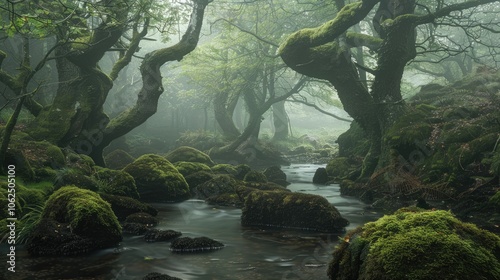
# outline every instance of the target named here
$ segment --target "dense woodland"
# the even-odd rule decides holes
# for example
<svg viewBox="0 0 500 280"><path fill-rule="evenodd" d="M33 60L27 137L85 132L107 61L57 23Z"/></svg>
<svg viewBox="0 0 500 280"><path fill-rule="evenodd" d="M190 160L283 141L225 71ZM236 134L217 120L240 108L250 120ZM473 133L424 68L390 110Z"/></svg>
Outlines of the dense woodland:
<svg viewBox="0 0 500 280"><path fill-rule="evenodd" d="M326 163L314 176L315 185L339 184L341 195L356 197L387 216L347 233L335 250L325 275L332 279L500 279L500 70L500 0L367 0L357 1L227 0L165 0L39 1L8 0L0 4L0 137L0 168L4 176L14 164L18 181L16 206L20 214L18 243L26 244L27 251L34 256L80 254L117 245L122 239L122 233L144 234L149 229L129 217L140 212L153 217L159 212L147 203L171 203L196 198L210 204L242 208L241 226L272 225L328 232L344 228L349 222L323 198L290 192L280 167L292 163ZM1 233L6 229L8 177L0 176ZM179 250L196 247L223 248L216 240L194 240L180 244ZM67 225L69 229L57 236L52 229ZM270 212L262 212L271 205L276 208ZM175 232L161 233L165 235L178 237Z"/></svg>

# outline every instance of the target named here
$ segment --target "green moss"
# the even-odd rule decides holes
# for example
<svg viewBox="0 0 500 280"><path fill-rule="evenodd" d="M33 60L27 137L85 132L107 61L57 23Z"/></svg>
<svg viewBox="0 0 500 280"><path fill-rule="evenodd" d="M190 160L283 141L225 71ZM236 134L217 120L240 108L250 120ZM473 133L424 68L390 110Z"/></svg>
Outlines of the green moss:
<svg viewBox="0 0 500 280"><path fill-rule="evenodd" d="M262 172L254 170L250 170L244 177L244 181L249 182L267 182L267 177Z"/></svg>
<svg viewBox="0 0 500 280"><path fill-rule="evenodd" d="M109 194L117 195L126 196L134 198L139 198L134 178L128 173L120 170L115 170L107 169L103 168L94 174L94 178L97 182L99 187L99 191Z"/></svg>
<svg viewBox="0 0 500 280"><path fill-rule="evenodd" d="M384 136L385 139L392 147L397 149L404 156L413 151L418 149L417 142L427 142L431 135L433 128L427 119L428 114L426 112L419 110L412 110L399 118Z"/></svg>
<svg viewBox="0 0 500 280"><path fill-rule="evenodd" d="M324 197L308 194L277 191L254 191L246 196L241 218L242 226L265 226L286 227L329 232L334 231L342 228L349 223L342 217L335 207L328 202Z"/></svg>
<svg viewBox="0 0 500 280"><path fill-rule="evenodd" d="M332 279L461 279L498 279L500 275L500 238L492 233L478 228L474 225L461 222L448 211L425 211L417 208L407 209L403 208L392 215L387 215L374 222L368 223L354 233L348 233L348 240L337 248L329 268L329 274ZM352 260L347 263L346 259Z"/></svg>
<svg viewBox="0 0 500 280"><path fill-rule="evenodd" d="M121 169L123 168L134 161L134 159L131 155L124 151L119 149L113 151L106 155L104 159L105 161L106 167L110 168L111 169Z"/></svg>
<svg viewBox="0 0 500 280"><path fill-rule="evenodd" d="M205 164L209 166L213 166L214 162L212 161L208 155L194 148L186 146L181 146L168 154L166 157L169 161L173 163L181 161L190 162L194 162L201 163Z"/></svg>
<svg viewBox="0 0 500 280"><path fill-rule="evenodd" d="M202 163L181 161L179 162L174 163L174 165L181 174L185 177L192 174L200 171L211 172L211 171L210 167L205 164Z"/></svg>
<svg viewBox="0 0 500 280"><path fill-rule="evenodd" d="M104 238L113 238L104 235L112 233L115 237L121 235L121 228L116 217L111 208L109 203L105 202L99 195L91 191L82 189L74 186L68 186L60 189L53 193L49 198L42 214L42 218L54 220L61 223L68 223L76 234L93 238L98 240Z"/></svg>
<svg viewBox="0 0 500 280"><path fill-rule="evenodd" d="M494 195L490 197L489 202L493 204L496 208L500 209L500 191L497 191Z"/></svg>
<svg viewBox="0 0 500 280"><path fill-rule="evenodd" d="M238 171L235 166L234 166L230 164L219 164L212 166L211 169L214 173L219 174L224 174L235 175L239 172Z"/></svg>
<svg viewBox="0 0 500 280"><path fill-rule="evenodd" d="M190 191L185 179L169 161L163 157L152 154L148 154L140 157L130 164L126 166L123 170L131 175L135 179L138 192L142 200L153 202L164 202L181 201L190 198Z"/></svg>

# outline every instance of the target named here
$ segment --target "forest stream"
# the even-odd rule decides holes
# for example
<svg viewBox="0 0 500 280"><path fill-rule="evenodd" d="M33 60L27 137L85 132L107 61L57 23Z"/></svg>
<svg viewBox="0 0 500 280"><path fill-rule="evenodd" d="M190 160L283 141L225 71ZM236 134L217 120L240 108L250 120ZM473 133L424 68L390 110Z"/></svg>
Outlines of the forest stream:
<svg viewBox="0 0 500 280"><path fill-rule="evenodd" d="M198 253L174 253L170 251L168 242L146 243L142 236L125 235L119 248L106 249L86 256L70 257L31 257L23 250L18 250L19 267L15 274L17 279L140 279L150 272L160 272L186 280L199 279L327 279L326 271L332 250L343 232L329 234L287 229L271 228L267 229L243 228L240 224L241 209L211 206L200 200L188 200L181 203L171 204L153 204L159 211L158 217L160 221L157 229L171 229L182 232L184 236L194 237L206 236L222 242L226 245L222 250ZM320 186L312 184L312 178L316 169L325 165L301 164L294 164L281 168L287 175L288 181L292 183L288 188L293 191L321 195L331 202L350 223L346 230L352 229L367 222L375 220L381 215L373 212L364 212L365 204L354 198L340 196L339 185Z"/></svg>

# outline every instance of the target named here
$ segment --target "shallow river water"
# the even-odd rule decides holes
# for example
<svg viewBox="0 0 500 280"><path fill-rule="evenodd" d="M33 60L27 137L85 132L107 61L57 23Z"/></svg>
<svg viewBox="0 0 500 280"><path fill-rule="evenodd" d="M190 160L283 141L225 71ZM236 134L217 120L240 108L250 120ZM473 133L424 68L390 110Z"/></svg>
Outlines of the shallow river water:
<svg viewBox="0 0 500 280"><path fill-rule="evenodd" d="M190 237L207 236L223 243L227 246L221 250L198 253L174 253L169 250L170 242L146 243L142 237L126 236L119 248L103 250L83 257L34 258L27 255L22 248L18 248L16 274L8 273L5 279L140 279L150 272L164 273L187 280L210 279L224 280L247 279L255 280L260 279L327 279L326 270L332 250L343 233L328 234L296 230L269 228L265 229L245 228L240 225L241 209L215 207L198 200L190 200L176 204L153 204L158 208L160 223L157 228L177 230ZM292 183L288 188L293 191L315 194L326 197L350 223L348 230L378 218L378 214L364 211L365 204L356 199L340 196L338 185L320 186L311 184L315 170L323 165L294 164L281 169L287 174L287 180Z"/></svg>

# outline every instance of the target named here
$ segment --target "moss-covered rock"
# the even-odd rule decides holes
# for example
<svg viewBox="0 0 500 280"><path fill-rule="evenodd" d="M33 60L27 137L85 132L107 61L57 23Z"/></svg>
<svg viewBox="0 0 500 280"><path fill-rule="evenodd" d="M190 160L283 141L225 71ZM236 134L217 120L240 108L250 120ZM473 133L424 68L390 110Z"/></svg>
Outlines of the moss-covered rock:
<svg viewBox="0 0 500 280"><path fill-rule="evenodd" d="M226 174L234 176L236 176L237 173L238 175L238 171L235 166L234 166L230 164L218 164L213 166L212 165L211 170L216 174Z"/></svg>
<svg viewBox="0 0 500 280"><path fill-rule="evenodd" d="M318 184L325 185L329 180L328 174L326 168L318 168L315 172L312 182L315 184Z"/></svg>
<svg viewBox="0 0 500 280"><path fill-rule="evenodd" d="M366 224L348 233L342 242L335 250L327 273L331 279L458 279L500 279L500 238L492 233L479 229L474 225L461 222L446 211L427 211L403 208L392 215L387 215L374 222Z"/></svg>
<svg viewBox="0 0 500 280"><path fill-rule="evenodd" d="M334 206L329 203L324 197L310 194L270 191L253 191L245 198L245 205L242 211L241 221L243 226L269 226L312 230L326 232L331 232L341 230L349 223L343 218Z"/></svg>
<svg viewBox="0 0 500 280"><path fill-rule="evenodd" d="M64 186L70 185L74 185L78 187L83 189L87 189L93 191L98 191L99 187L98 182L91 177L81 174L81 170L64 168L59 170L58 170L55 181L54 186L56 190Z"/></svg>
<svg viewBox="0 0 500 280"><path fill-rule="evenodd" d="M206 172L211 172L211 171L210 167L205 164L201 163L193 162L179 161L175 163L174 164L174 165L181 174L185 177L197 172L203 171Z"/></svg>
<svg viewBox="0 0 500 280"><path fill-rule="evenodd" d="M11 164L15 164L19 174L23 174L25 178L36 180L52 179L48 176L53 176L53 172L47 172L47 169L59 169L65 167L65 156L60 148L46 141L21 141L17 142L11 142L9 161ZM29 171L30 168L32 170L33 174Z"/></svg>
<svg viewBox="0 0 500 280"><path fill-rule="evenodd" d="M179 238L175 240L171 243L170 250L174 252L192 252L201 251L218 250L223 248L224 244L218 241L205 237L189 238L191 237L182 237L184 238Z"/></svg>
<svg viewBox="0 0 500 280"><path fill-rule="evenodd" d="M72 150L68 149L64 149L63 151L65 155L65 167L63 168L77 170L82 174L89 176L90 175L94 172L94 167L96 167L95 163L92 158L87 155L83 154L78 154L76 153Z"/></svg>
<svg viewBox="0 0 500 280"><path fill-rule="evenodd" d="M220 194L230 193L232 194L237 193L242 185L238 181L231 177L227 175L219 175L206 182L199 185L198 186L195 191L197 197L203 199L213 196L222 195Z"/></svg>
<svg viewBox="0 0 500 280"><path fill-rule="evenodd" d="M181 161L202 163L205 164L209 166L213 166L214 162L212 161L208 155L194 148L186 146L182 146L167 154L166 158L171 162L174 163Z"/></svg>
<svg viewBox="0 0 500 280"><path fill-rule="evenodd" d="M128 173L120 170L115 170L107 169L103 168L94 174L94 178L97 182L99 187L99 191L105 193L114 195L127 196L134 198L139 198L134 178Z"/></svg>
<svg viewBox="0 0 500 280"><path fill-rule="evenodd" d="M134 235L143 235L151 228L147 226L147 225L139 223L125 223L122 225L122 229L123 233L126 233Z"/></svg>
<svg viewBox="0 0 500 280"><path fill-rule="evenodd" d="M182 234L183 233L177 231L171 230L166 230L150 229L145 232L144 237L145 241L150 242L154 242L169 241L176 238L181 236Z"/></svg>
<svg viewBox="0 0 500 280"><path fill-rule="evenodd" d="M147 154L138 158L132 163L126 166L123 170L131 175L135 179L138 192L142 200L150 202L173 202L180 201L190 198L190 192L189 187L185 179L169 161L163 157L152 154Z"/></svg>
<svg viewBox="0 0 500 280"><path fill-rule="evenodd" d="M114 169L122 169L126 166L134 161L134 157L133 157L129 154L121 149L117 149L107 154L104 158L105 163L107 168Z"/></svg>
<svg viewBox="0 0 500 280"><path fill-rule="evenodd" d="M154 216L158 214L157 210L148 204L146 204L135 199L129 197L113 195L101 193L100 195L102 199L103 199L111 205L113 211L117 217L119 221L125 221L126 217L132 214L140 212L145 212Z"/></svg>
<svg viewBox="0 0 500 280"><path fill-rule="evenodd" d="M28 251L34 255L69 255L87 252L93 250L117 245L121 240L121 227L109 204L103 200L99 195L91 191L78 188L74 186L68 186L60 189L52 194L47 201L39 222L28 242L27 247Z"/></svg>
<svg viewBox="0 0 500 280"><path fill-rule="evenodd" d="M254 170L250 170L244 177L244 181L249 182L267 182L267 177L262 172Z"/></svg>
<svg viewBox="0 0 500 280"><path fill-rule="evenodd" d="M157 218L148 213L143 212L139 212L130 215L126 217L125 222L126 223L134 223L146 225L146 226L151 227L156 226L159 222Z"/></svg>
<svg viewBox="0 0 500 280"><path fill-rule="evenodd" d="M142 280L182 280L182 279L175 277L170 276L166 274L163 274L155 272L150 272L152 273L148 273Z"/></svg>
<svg viewBox="0 0 500 280"><path fill-rule="evenodd" d="M234 174L234 177L239 180L243 180L246 174L252 170L250 166L246 164L240 164L235 166L236 172L236 174Z"/></svg>
<svg viewBox="0 0 500 280"><path fill-rule="evenodd" d="M267 168L266 168L263 173L269 181L280 185L285 187L289 185L290 183L286 181L287 177L285 173L283 172L279 166L272 166Z"/></svg>
<svg viewBox="0 0 500 280"><path fill-rule="evenodd" d="M196 193L196 188L201 184L207 182L216 177L217 176L210 172L201 171L189 175L185 177L185 179L189 186L192 194Z"/></svg>

